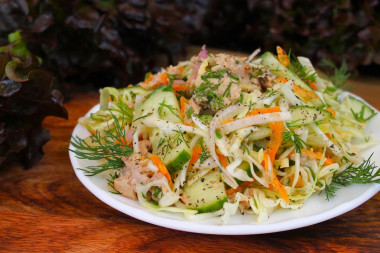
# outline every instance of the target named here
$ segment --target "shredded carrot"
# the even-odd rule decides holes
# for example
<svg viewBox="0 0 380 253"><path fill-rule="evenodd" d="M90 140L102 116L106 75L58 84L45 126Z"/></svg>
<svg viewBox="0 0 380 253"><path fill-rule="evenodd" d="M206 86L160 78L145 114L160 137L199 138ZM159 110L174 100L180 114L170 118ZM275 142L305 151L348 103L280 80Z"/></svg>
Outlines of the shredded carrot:
<svg viewBox="0 0 380 253"><path fill-rule="evenodd" d="M275 112L281 112L281 110L279 106L274 106L276 107L267 108L263 108L254 110L247 114L247 118L249 116L254 116L260 114L270 113Z"/></svg>
<svg viewBox="0 0 380 253"><path fill-rule="evenodd" d="M146 84L153 79L153 76L151 72L147 73L150 75L145 79L144 83Z"/></svg>
<svg viewBox="0 0 380 253"><path fill-rule="evenodd" d="M288 56L280 46L277 46L276 49L278 57L279 62L285 66L288 67L290 64L289 58Z"/></svg>
<svg viewBox="0 0 380 253"><path fill-rule="evenodd" d="M121 137L121 139L119 140L117 140L116 139L115 144L120 145L121 144L125 145L128 144L128 140L127 142L126 138Z"/></svg>
<svg viewBox="0 0 380 253"><path fill-rule="evenodd" d="M181 74L184 70L184 67L183 66L179 66L179 67Z"/></svg>
<svg viewBox="0 0 380 253"><path fill-rule="evenodd" d="M267 146L266 151L268 153L273 165L275 158L275 156L282 142L283 137L282 134L284 131L284 126L282 122L278 121L274 122L270 122L269 125L272 131L272 134Z"/></svg>
<svg viewBox="0 0 380 253"><path fill-rule="evenodd" d="M232 119L226 119L220 122L221 126L222 124L226 124L231 122L234 120Z"/></svg>
<svg viewBox="0 0 380 253"><path fill-rule="evenodd" d="M88 129L92 134L97 135L97 131L90 129Z"/></svg>
<svg viewBox="0 0 380 253"><path fill-rule="evenodd" d="M193 149L191 158L190 159L188 166L188 171L191 169L200 157L200 155L202 152L202 148L200 147Z"/></svg>
<svg viewBox="0 0 380 253"><path fill-rule="evenodd" d="M153 153L150 157L153 163L158 169L167 179L169 183L169 185L172 189L172 182L171 177L165 165L157 155L153 155Z"/></svg>
<svg viewBox="0 0 380 253"><path fill-rule="evenodd" d="M297 188L302 188L303 186L303 184L302 180L301 175L300 175L297 182L295 186ZM292 175L289 177L291 181L291 185L293 184L294 178L296 176Z"/></svg>
<svg viewBox="0 0 380 253"><path fill-rule="evenodd" d="M278 77L277 80L279 82L286 83L288 80L287 79L282 77Z"/></svg>
<svg viewBox="0 0 380 253"><path fill-rule="evenodd" d="M272 177L271 184L274 189L278 192L285 201L287 203L291 202L285 188L284 187L278 179L276 174L273 168L272 169ZM269 171L269 163L268 156L265 151L264 154L264 161L263 161L266 171Z"/></svg>
<svg viewBox="0 0 380 253"><path fill-rule="evenodd" d="M225 168L229 165L228 159L222 154L217 154L217 155L222 166Z"/></svg>
<svg viewBox="0 0 380 253"><path fill-rule="evenodd" d="M304 89L297 85L294 85L294 93L303 98L308 99L315 99L319 98L315 93L309 90Z"/></svg>
<svg viewBox="0 0 380 253"><path fill-rule="evenodd" d="M328 138L332 138L331 137L330 133L325 133L325 134Z"/></svg>
<svg viewBox="0 0 380 253"><path fill-rule="evenodd" d="M126 87L128 88L133 87L133 86L134 85L130 84Z"/></svg>
<svg viewBox="0 0 380 253"><path fill-rule="evenodd" d="M173 90L176 91L182 90L186 90L189 88L184 84L173 84Z"/></svg>
<svg viewBox="0 0 380 253"><path fill-rule="evenodd" d="M309 83L310 87L314 90L317 90L317 87L315 83L311 82Z"/></svg>
<svg viewBox="0 0 380 253"><path fill-rule="evenodd" d="M186 109L186 104L189 104L189 102L185 97L181 96L180 101L180 113L182 117L184 120L185 125L192 126L193 126L193 123L191 119L187 118L185 111Z"/></svg>
<svg viewBox="0 0 380 253"><path fill-rule="evenodd" d="M329 108L325 108L325 110L330 112L331 113L334 118L336 114L335 111Z"/></svg>
<svg viewBox="0 0 380 253"><path fill-rule="evenodd" d="M239 192L246 186L254 182L252 181L246 181L244 182L239 186L235 189L231 188L227 189L226 190L227 195L232 195L234 193Z"/></svg>
<svg viewBox="0 0 380 253"><path fill-rule="evenodd" d="M167 78L167 74L165 71L162 75L161 73L160 79L163 84L165 84L165 85L169 83L168 76Z"/></svg>
<svg viewBox="0 0 380 253"><path fill-rule="evenodd" d="M310 150L305 149L301 149L301 153L302 153L311 158L312 158L316 159L321 160L323 156L323 153L319 152L314 152ZM332 159L325 156L324 158L325 158L324 164L327 165L331 165L331 164L335 163Z"/></svg>
<svg viewBox="0 0 380 253"><path fill-rule="evenodd" d="M185 118L185 103L188 103L188 101L185 97L181 96L180 101L180 112L182 117Z"/></svg>

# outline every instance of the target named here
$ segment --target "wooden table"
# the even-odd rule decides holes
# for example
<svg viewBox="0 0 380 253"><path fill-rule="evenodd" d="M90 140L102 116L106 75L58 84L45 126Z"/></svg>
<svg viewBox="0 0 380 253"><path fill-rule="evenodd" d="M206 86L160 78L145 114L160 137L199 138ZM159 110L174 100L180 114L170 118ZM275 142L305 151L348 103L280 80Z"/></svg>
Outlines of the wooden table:
<svg viewBox="0 0 380 253"><path fill-rule="evenodd" d="M291 231L263 235L241 236L220 236L196 234L177 231L152 225L132 218L104 204L90 193L79 181L76 177L70 163L67 149L71 133L79 117L85 114L98 100L98 93L79 93L73 95L72 100L65 105L69 113L69 120L47 118L44 122L44 126L51 131L51 141L44 147L45 155L38 165L26 171L19 167L0 170L0 251L34 252L54 252L58 251L81 252L121 251L126 252L219 252L223 251L230 252L272 251L299 252L314 251L323 252L327 251L348 252L380 251L380 193L356 209L331 220L315 225ZM380 105L380 79L363 78L352 81L358 87L354 92L362 96L374 105Z"/></svg>

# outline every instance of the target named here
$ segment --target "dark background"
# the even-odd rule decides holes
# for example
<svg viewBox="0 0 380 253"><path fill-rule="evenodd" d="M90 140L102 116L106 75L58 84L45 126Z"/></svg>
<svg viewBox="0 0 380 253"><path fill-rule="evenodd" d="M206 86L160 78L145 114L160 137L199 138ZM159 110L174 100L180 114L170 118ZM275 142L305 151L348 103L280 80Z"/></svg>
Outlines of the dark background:
<svg viewBox="0 0 380 253"><path fill-rule="evenodd" d="M353 74L380 75L380 3L376 0L350 1L256 0L190 0L186 1L172 0L140 0L118 1L94 0L90 1L42 0L0 0L0 45L8 44L7 38L8 34L20 29L28 51L42 59L42 67L52 73L56 80L56 85L67 94L72 90L95 88L112 85L120 87L141 81L145 72L157 69L158 65L157 56L166 57L168 63L175 63L184 57L186 46L190 44L200 45L205 44L209 47L239 51L248 53L259 47L263 50L274 51L276 45L281 45L285 50L309 57L317 64L323 59L329 59L339 65L344 58Z"/></svg>

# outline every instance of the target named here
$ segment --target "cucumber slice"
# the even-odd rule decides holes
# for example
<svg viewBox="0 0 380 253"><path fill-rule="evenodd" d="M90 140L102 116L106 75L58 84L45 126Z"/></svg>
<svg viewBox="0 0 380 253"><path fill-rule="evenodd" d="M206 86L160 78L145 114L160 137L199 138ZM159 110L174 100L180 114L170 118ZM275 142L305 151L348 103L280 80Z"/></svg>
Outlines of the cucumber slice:
<svg viewBox="0 0 380 253"><path fill-rule="evenodd" d="M303 106L297 106L289 108L289 110L292 116L292 121L286 124L290 127L295 127L308 124L325 119L326 118L332 118L332 114L328 111L317 107Z"/></svg>
<svg viewBox="0 0 380 253"><path fill-rule="evenodd" d="M224 186L224 183L220 173L217 169L212 169L209 173L202 177L190 186L184 185L184 192L188 199L186 206L189 209L198 210L198 213L214 212L222 208L224 203L228 201Z"/></svg>
<svg viewBox="0 0 380 253"><path fill-rule="evenodd" d="M350 95L345 98L347 101L351 111L355 119L359 122L366 122L376 115L378 113L374 110L363 101Z"/></svg>
<svg viewBox="0 0 380 253"><path fill-rule="evenodd" d="M182 121L180 114L180 109L178 101L173 91L169 89L165 86L162 86L149 95L145 101L140 106L136 106L135 111L134 120L135 120L142 116L147 115L155 110L158 110L160 118L167 120L173 123L181 123Z"/></svg>
<svg viewBox="0 0 380 253"><path fill-rule="evenodd" d="M268 68L273 74L279 77L283 77L288 79L292 79L296 85L298 85L302 88L311 92L315 93L313 90L294 73L286 67L280 63L277 59L272 53L268 52L266 52L261 56L262 60L262 64ZM309 101L314 105L320 107L321 107L325 106L321 99L317 98L313 98Z"/></svg>
<svg viewBox="0 0 380 253"><path fill-rule="evenodd" d="M154 91L152 90L147 90L143 88L139 85L133 85L135 86L120 89L120 92L124 93L122 94L128 93L132 93L136 95L140 95L145 97L152 93Z"/></svg>

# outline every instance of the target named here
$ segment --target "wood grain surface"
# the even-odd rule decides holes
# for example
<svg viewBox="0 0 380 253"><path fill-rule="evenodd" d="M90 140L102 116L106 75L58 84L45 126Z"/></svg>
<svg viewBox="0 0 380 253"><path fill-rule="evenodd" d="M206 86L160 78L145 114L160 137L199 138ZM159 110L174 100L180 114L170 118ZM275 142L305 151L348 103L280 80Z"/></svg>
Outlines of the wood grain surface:
<svg viewBox="0 0 380 253"><path fill-rule="evenodd" d="M10 167L0 171L0 252L7 252L254 252L258 251L271 252L275 251L286 252L380 252L380 193L356 209L331 220L315 225L291 231L263 235L241 236L219 236L188 233L155 226L132 218L104 204L89 192L77 179L69 161L68 152L65 148L69 143L71 133L79 118L98 102L98 93L78 93L73 95L73 99L65 105L69 113L69 120L47 118L43 124L51 132L51 141L44 147L45 155L38 165L26 171L19 167ZM354 92L362 96L374 105L380 105L380 79L357 79L353 81L357 87Z"/></svg>

